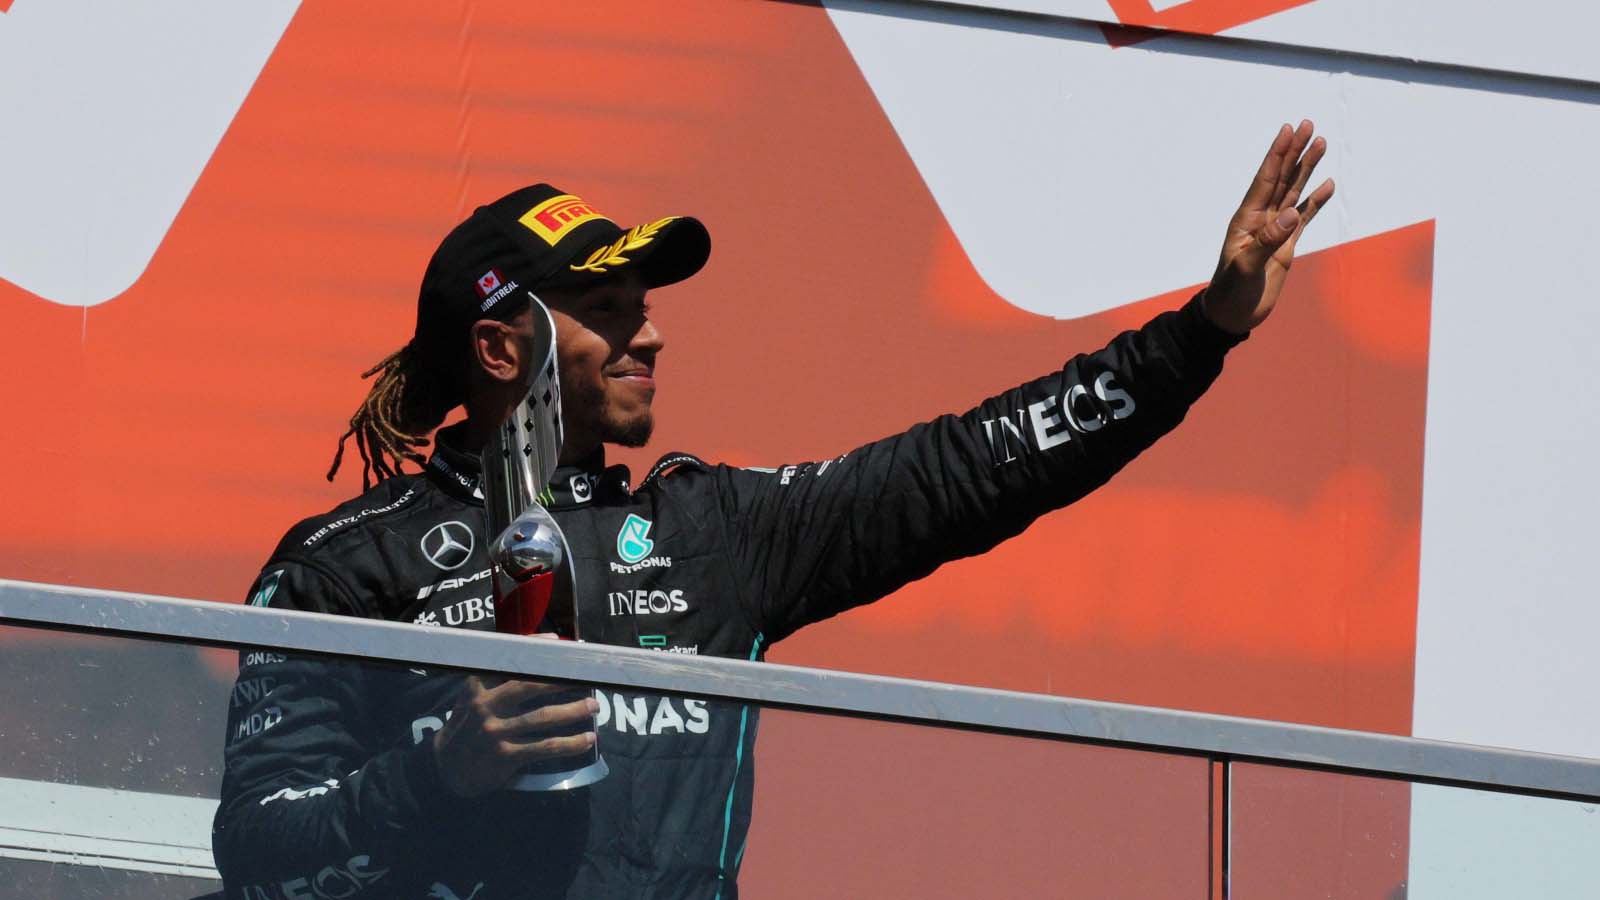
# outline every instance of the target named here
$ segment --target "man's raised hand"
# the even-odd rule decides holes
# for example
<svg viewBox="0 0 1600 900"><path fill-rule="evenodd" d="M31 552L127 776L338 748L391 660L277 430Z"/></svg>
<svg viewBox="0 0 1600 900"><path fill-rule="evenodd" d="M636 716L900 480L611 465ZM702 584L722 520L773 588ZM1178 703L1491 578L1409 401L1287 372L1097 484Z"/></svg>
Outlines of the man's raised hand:
<svg viewBox="0 0 1600 900"><path fill-rule="evenodd" d="M1304 119L1296 129L1284 124L1278 132L1240 206L1229 223L1218 267L1206 292L1203 306L1208 317L1223 330L1238 334L1246 333L1270 315L1282 290L1301 233L1334 194L1333 180L1325 180L1307 197L1303 192L1327 147L1322 137L1313 138L1314 124Z"/></svg>

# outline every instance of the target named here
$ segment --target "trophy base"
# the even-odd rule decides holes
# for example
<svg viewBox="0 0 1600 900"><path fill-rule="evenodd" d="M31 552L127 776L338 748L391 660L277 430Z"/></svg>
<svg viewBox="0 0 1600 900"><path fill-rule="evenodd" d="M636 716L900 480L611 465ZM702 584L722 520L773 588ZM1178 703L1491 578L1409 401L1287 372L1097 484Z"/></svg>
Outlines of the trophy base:
<svg viewBox="0 0 1600 900"><path fill-rule="evenodd" d="M510 790L530 792L569 790L590 785L602 780L609 772L609 767L603 757L597 756L595 761L578 769L562 772L538 773L524 773L511 782L508 786Z"/></svg>

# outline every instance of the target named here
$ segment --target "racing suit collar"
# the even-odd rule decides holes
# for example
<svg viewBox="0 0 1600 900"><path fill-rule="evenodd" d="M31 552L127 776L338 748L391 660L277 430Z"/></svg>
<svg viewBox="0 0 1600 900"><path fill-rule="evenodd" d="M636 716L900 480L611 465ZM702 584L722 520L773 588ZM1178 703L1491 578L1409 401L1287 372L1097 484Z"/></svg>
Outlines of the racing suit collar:
<svg viewBox="0 0 1600 900"><path fill-rule="evenodd" d="M554 509L579 507L593 502L627 498L630 482L629 469L621 465L606 467L603 446L575 464L558 466L548 487L546 507ZM428 475L446 491L459 499L479 503L483 502L481 461L478 456L459 449L462 422L440 430L435 436L434 449L426 469Z"/></svg>
<svg viewBox="0 0 1600 900"><path fill-rule="evenodd" d="M606 467L603 446L575 464L558 466L549 485L551 500L545 505L551 509L572 508L598 502L612 502L627 498L630 484L630 471L622 465Z"/></svg>
<svg viewBox="0 0 1600 900"><path fill-rule="evenodd" d="M481 504L483 501L481 463L478 456L459 449L463 422L439 430L435 435L433 452L425 469L426 474L448 493L460 499Z"/></svg>

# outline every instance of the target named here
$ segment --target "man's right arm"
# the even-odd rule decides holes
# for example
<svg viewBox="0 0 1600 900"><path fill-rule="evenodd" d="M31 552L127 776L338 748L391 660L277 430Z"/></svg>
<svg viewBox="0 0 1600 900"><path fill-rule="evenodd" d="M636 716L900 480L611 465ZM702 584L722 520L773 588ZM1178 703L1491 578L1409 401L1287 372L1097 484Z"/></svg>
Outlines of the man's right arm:
<svg viewBox="0 0 1600 900"><path fill-rule="evenodd" d="M262 649L244 652L230 703L221 800L212 835L216 862L230 889L265 884L265 896L299 896L322 879L346 896L382 895L382 888L370 888L427 833L426 823L456 801L443 786L429 741L384 749L373 732L370 715L375 698L368 686L371 671L359 664ZM303 562L270 563L250 590L253 605L354 615L366 612L332 576Z"/></svg>

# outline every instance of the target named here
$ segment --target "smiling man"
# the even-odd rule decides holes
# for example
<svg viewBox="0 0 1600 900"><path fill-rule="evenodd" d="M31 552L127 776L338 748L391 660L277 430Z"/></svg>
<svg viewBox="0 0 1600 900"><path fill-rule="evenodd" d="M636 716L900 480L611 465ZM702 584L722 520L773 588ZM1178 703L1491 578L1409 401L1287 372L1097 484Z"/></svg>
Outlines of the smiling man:
<svg viewBox="0 0 1600 900"><path fill-rule="evenodd" d="M1188 304L960 415L947 415L828 460L756 471L709 464L686 454L667 455L636 485L623 467L605 465L604 444L643 445L651 433L654 365L664 340L648 316L646 292L693 276L710 254L707 230L692 218L667 218L623 230L585 201L544 184L523 189L478 210L445 239L426 270L413 340L366 374L378 377L348 430L377 485L343 506L295 526L279 545L252 589L255 604L481 630L494 628L477 453L526 390L532 291L553 310L566 441L547 505L566 533L580 590L577 612L586 641L760 660L771 645L804 626L884 596L949 560L982 552L1096 488L1178 422L1220 372L1224 354L1273 310L1302 230L1333 193L1331 181L1305 193L1324 146L1309 124L1280 130L1230 224L1212 283ZM555 897L734 898L751 813L756 712L738 705L602 689L594 698L562 703L545 685L384 670L256 653L243 655L231 721L214 848L232 897ZM528 763L585 751L596 737L580 727L593 714L611 775L590 788L545 795L504 790ZM458 405L467 419L447 428L430 435Z"/></svg>

